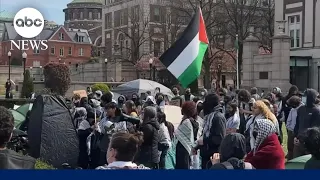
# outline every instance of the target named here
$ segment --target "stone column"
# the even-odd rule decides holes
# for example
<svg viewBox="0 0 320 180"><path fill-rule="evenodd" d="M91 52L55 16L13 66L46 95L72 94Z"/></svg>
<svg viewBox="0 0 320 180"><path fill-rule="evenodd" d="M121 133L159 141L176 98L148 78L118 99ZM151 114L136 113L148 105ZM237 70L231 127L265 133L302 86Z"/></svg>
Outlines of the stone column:
<svg viewBox="0 0 320 180"><path fill-rule="evenodd" d="M283 30L285 26L285 21L278 21L279 25L279 29L277 33L273 38L273 49L272 54L271 75L271 86L273 87L277 87L281 88L284 92L288 91L291 86L290 81L290 42L291 38L287 35L285 34Z"/></svg>
<svg viewBox="0 0 320 180"><path fill-rule="evenodd" d="M250 88L254 86L254 55L258 55L259 51L259 40L255 37L253 35L254 30L252 26L250 29L250 31L251 31L249 36L245 40L243 46L243 61L242 66L243 64L243 81L241 86L244 88Z"/></svg>

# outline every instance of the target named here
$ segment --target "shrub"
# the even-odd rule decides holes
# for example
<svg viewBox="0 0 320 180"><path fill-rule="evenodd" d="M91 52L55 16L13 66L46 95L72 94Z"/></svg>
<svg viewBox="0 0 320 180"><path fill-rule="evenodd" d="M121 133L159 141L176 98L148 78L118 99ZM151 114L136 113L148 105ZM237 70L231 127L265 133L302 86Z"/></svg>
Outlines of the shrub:
<svg viewBox="0 0 320 180"><path fill-rule="evenodd" d="M38 159L36 160L35 169L55 169L53 166L46 163Z"/></svg>
<svg viewBox="0 0 320 180"><path fill-rule="evenodd" d="M67 65L59 63L50 63L45 66L44 67L43 73L45 78L44 82L46 88L50 89L51 93L57 94L63 96L65 95L70 86L71 81L70 77L70 73L69 68Z"/></svg>
<svg viewBox="0 0 320 180"><path fill-rule="evenodd" d="M97 91L98 90L102 91L103 94L109 92L110 90L108 86L108 85L102 83L98 83L96 84L95 84L91 87L93 92Z"/></svg>
<svg viewBox="0 0 320 180"><path fill-rule="evenodd" d="M28 70L26 70L24 76L22 88L21 94L21 98L30 98L32 94L34 91L33 79L32 79L30 75L30 71Z"/></svg>

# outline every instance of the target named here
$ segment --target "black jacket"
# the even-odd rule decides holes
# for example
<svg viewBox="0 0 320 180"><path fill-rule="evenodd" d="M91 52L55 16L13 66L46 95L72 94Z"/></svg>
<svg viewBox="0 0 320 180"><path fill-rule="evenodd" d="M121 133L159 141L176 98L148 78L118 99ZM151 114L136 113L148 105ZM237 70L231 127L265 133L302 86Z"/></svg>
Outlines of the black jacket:
<svg viewBox="0 0 320 180"><path fill-rule="evenodd" d="M137 158L137 162L144 165L148 167L149 166L153 164L159 163L160 160L159 155L158 147L159 139L159 132L160 126L157 120L156 119L152 119L152 120L143 123L140 128L140 131L142 131L144 135L144 141L141 146L139 154Z"/></svg>
<svg viewBox="0 0 320 180"><path fill-rule="evenodd" d="M34 169L36 160L34 158L27 156L22 155L14 151L7 149L3 149L5 150L0 150L0 169Z"/></svg>
<svg viewBox="0 0 320 180"><path fill-rule="evenodd" d="M312 89L308 89L305 93L306 97L306 105L303 106L298 109L296 121L296 125L294 131L294 133L295 137L299 138L304 132L306 130L309 128L313 127L320 126L320 106L316 104L318 93L318 92Z"/></svg>
<svg viewBox="0 0 320 180"><path fill-rule="evenodd" d="M222 141L226 134L226 120L223 114L222 113L222 107L216 107L214 111L215 111L215 114L212 121L212 125L211 125L209 137L203 139L203 141L204 145L201 148L201 156L204 157L209 157L213 155L214 153L218 153L219 151L220 145Z"/></svg>

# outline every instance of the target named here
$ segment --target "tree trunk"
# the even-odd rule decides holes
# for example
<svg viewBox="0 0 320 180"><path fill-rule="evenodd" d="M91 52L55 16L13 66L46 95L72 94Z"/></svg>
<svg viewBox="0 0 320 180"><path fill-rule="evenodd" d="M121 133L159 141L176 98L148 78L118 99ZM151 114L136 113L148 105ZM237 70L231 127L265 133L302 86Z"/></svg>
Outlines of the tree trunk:
<svg viewBox="0 0 320 180"><path fill-rule="evenodd" d="M239 73L238 71L239 75L238 73L239 77L239 86L241 89L242 76L242 72L243 56L243 43L239 43L239 48L238 61Z"/></svg>
<svg viewBox="0 0 320 180"><path fill-rule="evenodd" d="M199 91L198 86L198 79L197 79L188 86L191 90L192 94L197 95L198 95Z"/></svg>
<svg viewBox="0 0 320 180"><path fill-rule="evenodd" d="M203 76L204 84L204 88L207 89L211 89L211 74L210 70L211 70L210 66L210 62L208 61L210 61L208 57L208 53L206 53L205 56L205 60L203 61L204 71L204 78Z"/></svg>

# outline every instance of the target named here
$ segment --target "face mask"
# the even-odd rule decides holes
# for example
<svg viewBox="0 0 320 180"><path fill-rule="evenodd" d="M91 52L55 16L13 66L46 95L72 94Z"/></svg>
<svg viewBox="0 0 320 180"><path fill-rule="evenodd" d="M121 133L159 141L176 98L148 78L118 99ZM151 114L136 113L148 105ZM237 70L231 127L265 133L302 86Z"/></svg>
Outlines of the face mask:
<svg viewBox="0 0 320 180"><path fill-rule="evenodd" d="M133 97L132 100L132 101L136 102L135 101L138 99Z"/></svg>
<svg viewBox="0 0 320 180"><path fill-rule="evenodd" d="M302 97L302 101L305 105L307 101L307 98L304 96Z"/></svg>
<svg viewBox="0 0 320 180"><path fill-rule="evenodd" d="M201 92L201 95L204 96L205 94L205 92Z"/></svg>

